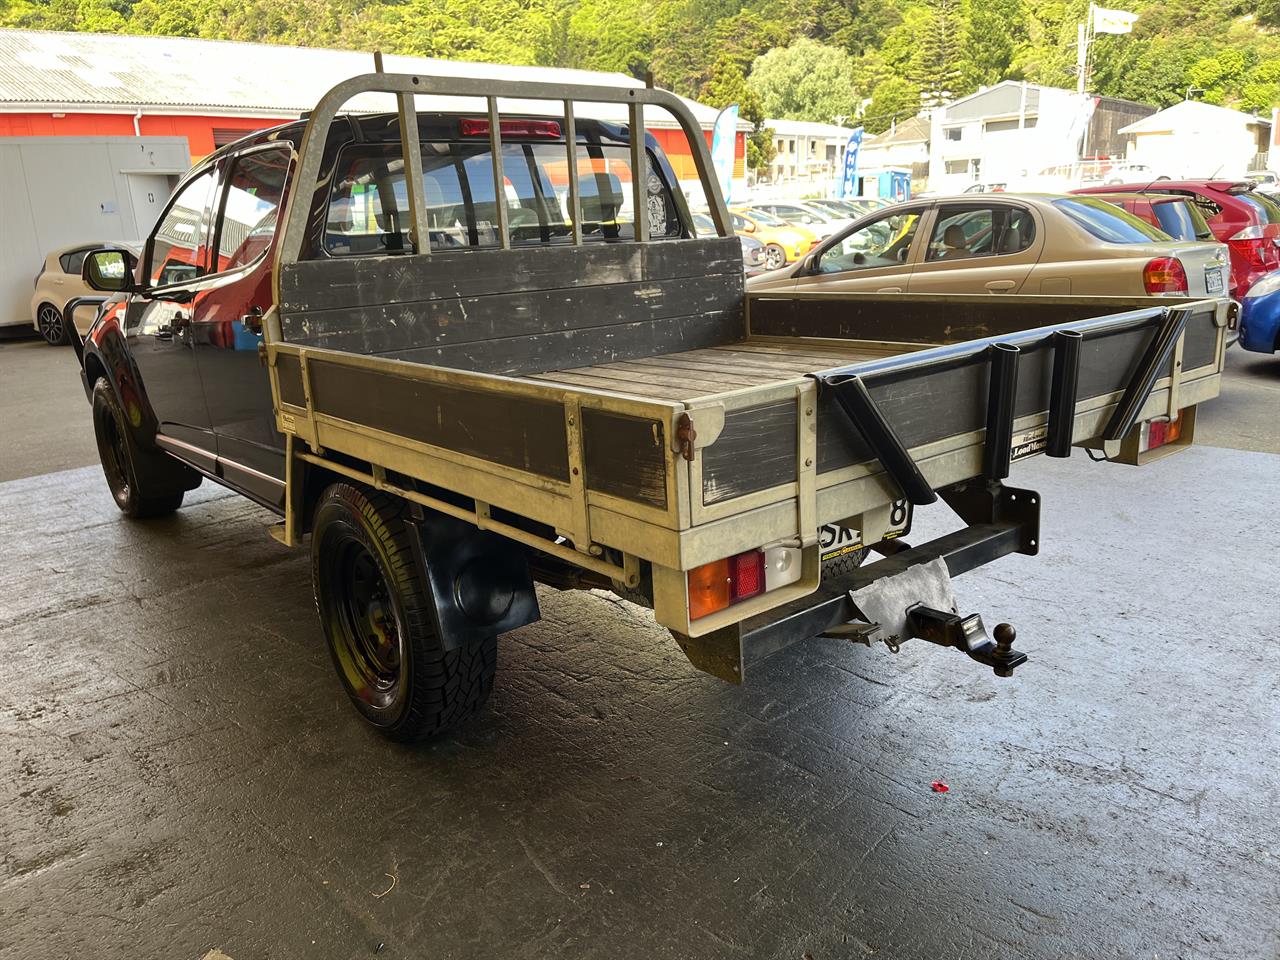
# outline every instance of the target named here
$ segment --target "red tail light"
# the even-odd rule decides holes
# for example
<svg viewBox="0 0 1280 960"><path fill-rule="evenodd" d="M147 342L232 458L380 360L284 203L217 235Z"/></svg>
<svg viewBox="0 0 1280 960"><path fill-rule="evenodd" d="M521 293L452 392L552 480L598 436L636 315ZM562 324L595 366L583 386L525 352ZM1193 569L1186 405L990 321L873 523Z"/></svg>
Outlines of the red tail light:
<svg viewBox="0 0 1280 960"><path fill-rule="evenodd" d="M558 139L561 135L561 127L559 122L550 120L532 120L513 119L499 121L499 128L501 137ZM488 137L490 133L490 121L485 118L465 118L460 120L460 132L462 136Z"/></svg>
<svg viewBox="0 0 1280 960"><path fill-rule="evenodd" d="M766 586L766 551L756 549L744 552L729 558L706 564L689 571L687 575L689 597L690 619L698 619L765 592ZM798 573L792 577L780 577L780 585L798 580Z"/></svg>
<svg viewBox="0 0 1280 960"><path fill-rule="evenodd" d="M1273 224L1251 226L1241 230L1228 241L1232 250L1251 272L1263 273L1280 268L1280 225Z"/></svg>
<svg viewBox="0 0 1280 960"><path fill-rule="evenodd" d="M1144 268L1143 277L1145 289L1148 294L1178 293L1187 294L1189 290L1187 275L1182 263L1175 257L1161 257L1149 261Z"/></svg>
<svg viewBox="0 0 1280 960"><path fill-rule="evenodd" d="M750 598L765 591L765 575L764 552L759 549L743 553L730 558L730 573L732 598L734 602Z"/></svg>

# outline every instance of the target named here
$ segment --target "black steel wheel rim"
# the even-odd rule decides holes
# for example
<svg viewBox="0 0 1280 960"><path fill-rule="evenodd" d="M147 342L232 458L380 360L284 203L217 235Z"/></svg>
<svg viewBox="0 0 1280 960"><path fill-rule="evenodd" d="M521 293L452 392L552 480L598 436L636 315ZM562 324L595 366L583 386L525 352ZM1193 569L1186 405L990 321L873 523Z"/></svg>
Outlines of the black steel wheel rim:
<svg viewBox="0 0 1280 960"><path fill-rule="evenodd" d="M332 546L333 558L327 566L327 591L332 600L334 642L341 648L335 651L343 667L343 673L354 695L375 708L386 709L398 701L402 672L402 632L390 590L377 560L364 542L348 533Z"/></svg>
<svg viewBox="0 0 1280 960"><path fill-rule="evenodd" d="M38 310L37 321L41 334L50 344L58 344L63 340L64 334L63 320L59 311L51 305L44 305Z"/></svg>
<svg viewBox="0 0 1280 960"><path fill-rule="evenodd" d="M130 484L128 466L128 455L124 432L117 420L109 410L101 410L100 415L101 442L100 447L101 461L110 487L117 498L122 502L128 500L130 493Z"/></svg>

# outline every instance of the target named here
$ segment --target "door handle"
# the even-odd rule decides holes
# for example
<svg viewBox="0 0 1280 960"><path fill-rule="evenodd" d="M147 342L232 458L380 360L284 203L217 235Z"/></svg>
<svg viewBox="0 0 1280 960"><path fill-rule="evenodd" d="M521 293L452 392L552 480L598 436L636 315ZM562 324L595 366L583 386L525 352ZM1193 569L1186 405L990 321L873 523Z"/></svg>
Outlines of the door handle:
<svg viewBox="0 0 1280 960"><path fill-rule="evenodd" d="M878 289L876 293L902 293L904 289L900 286L887 286Z"/></svg>
<svg viewBox="0 0 1280 960"><path fill-rule="evenodd" d="M1016 286L1016 282L1011 280L999 280L989 282L985 284L986 289L993 293L1005 293L1010 291Z"/></svg>
<svg viewBox="0 0 1280 960"><path fill-rule="evenodd" d="M254 306L241 319L242 325L253 334L257 335L261 335L262 331L263 312L261 307Z"/></svg>

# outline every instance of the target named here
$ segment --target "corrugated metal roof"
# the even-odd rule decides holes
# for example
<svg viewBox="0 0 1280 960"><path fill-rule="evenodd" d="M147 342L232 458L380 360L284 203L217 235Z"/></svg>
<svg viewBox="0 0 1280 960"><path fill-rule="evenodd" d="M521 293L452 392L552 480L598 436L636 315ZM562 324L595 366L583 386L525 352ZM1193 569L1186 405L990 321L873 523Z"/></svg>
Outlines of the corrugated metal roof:
<svg viewBox="0 0 1280 960"><path fill-rule="evenodd" d="M312 109L321 96L339 80L373 70L373 56L362 52L166 37L50 32L0 29L0 112L92 108L169 113L212 112L282 117ZM637 88L642 83L624 74L557 68L515 66L387 55L383 59L387 72ZM710 129L718 111L686 99L698 123ZM424 104L423 109L475 109L477 101L453 98L446 102ZM580 114L621 120L626 109L594 105ZM373 98L352 102L353 109L394 109L389 99ZM666 111L646 111L646 124L667 127ZM510 104L509 110L523 110L522 105Z"/></svg>

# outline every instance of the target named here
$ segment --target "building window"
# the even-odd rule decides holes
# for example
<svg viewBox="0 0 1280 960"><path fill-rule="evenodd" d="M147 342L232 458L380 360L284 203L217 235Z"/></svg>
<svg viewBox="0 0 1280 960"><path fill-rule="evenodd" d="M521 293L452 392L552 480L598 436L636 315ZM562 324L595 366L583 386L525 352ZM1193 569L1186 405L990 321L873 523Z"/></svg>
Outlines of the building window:
<svg viewBox="0 0 1280 960"><path fill-rule="evenodd" d="M1021 122L1017 119L1011 119L988 121L984 124L984 131L990 133L1007 131L1019 129L1020 126L1027 128L1034 128L1036 125L1036 116L1025 117Z"/></svg>
<svg viewBox="0 0 1280 960"><path fill-rule="evenodd" d="M949 160L945 161L945 172L949 175L968 174L969 166L969 160L963 159L961 160Z"/></svg>
<svg viewBox="0 0 1280 960"><path fill-rule="evenodd" d="M794 154L796 147L796 140L788 140L788 152Z"/></svg>
<svg viewBox="0 0 1280 960"><path fill-rule="evenodd" d="M952 128L946 128L944 132L946 141L960 141L962 138L962 128L958 127L954 127Z"/></svg>

